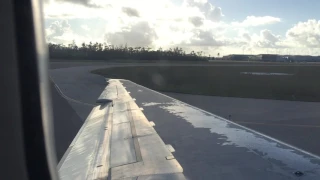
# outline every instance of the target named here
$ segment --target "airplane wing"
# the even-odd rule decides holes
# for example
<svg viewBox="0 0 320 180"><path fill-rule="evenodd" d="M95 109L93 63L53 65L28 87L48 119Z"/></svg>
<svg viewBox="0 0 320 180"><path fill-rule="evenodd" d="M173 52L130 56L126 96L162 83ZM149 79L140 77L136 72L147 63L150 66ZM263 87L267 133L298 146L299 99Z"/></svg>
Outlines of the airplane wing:
<svg viewBox="0 0 320 180"><path fill-rule="evenodd" d="M172 148L164 143L153 127L153 125L143 114L143 109L138 106L119 80L109 80L108 85L96 101L103 104L94 107L78 134L71 144L67 153L59 165L59 172L61 179L105 179L109 175L111 179L137 178L154 179L184 179L183 170L181 166L172 154Z"/></svg>
<svg viewBox="0 0 320 180"><path fill-rule="evenodd" d="M94 107L58 165L60 179L166 179L272 179L317 179L320 175L320 158L317 156L285 143L250 129L213 114L127 80L119 79L105 79L106 86L96 101L101 104Z"/></svg>

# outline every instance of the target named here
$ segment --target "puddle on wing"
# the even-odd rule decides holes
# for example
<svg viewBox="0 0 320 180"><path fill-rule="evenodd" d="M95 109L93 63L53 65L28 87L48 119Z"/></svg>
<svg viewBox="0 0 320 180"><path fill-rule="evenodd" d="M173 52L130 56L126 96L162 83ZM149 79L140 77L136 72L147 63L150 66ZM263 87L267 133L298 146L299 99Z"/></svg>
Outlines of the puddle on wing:
<svg viewBox="0 0 320 180"><path fill-rule="evenodd" d="M240 74L247 75L263 76L292 76L295 74L283 73L278 73L262 72L240 72Z"/></svg>
<svg viewBox="0 0 320 180"><path fill-rule="evenodd" d="M177 101L173 101L169 103L157 103L155 102L143 103L143 106L156 106L167 111L168 112L184 119L192 124L196 128L210 128L211 133L217 134L221 136L219 139L226 141L220 145L225 146L232 146L246 148L251 152L256 154L263 158L282 166L303 171L312 171L320 168L320 161L317 159L279 143L272 140L268 138L250 131L239 126L222 119L216 117L212 115L192 107L184 103Z"/></svg>
<svg viewBox="0 0 320 180"><path fill-rule="evenodd" d="M146 107L151 106L160 105L163 103L159 103L152 102L148 103L142 103L142 105Z"/></svg>

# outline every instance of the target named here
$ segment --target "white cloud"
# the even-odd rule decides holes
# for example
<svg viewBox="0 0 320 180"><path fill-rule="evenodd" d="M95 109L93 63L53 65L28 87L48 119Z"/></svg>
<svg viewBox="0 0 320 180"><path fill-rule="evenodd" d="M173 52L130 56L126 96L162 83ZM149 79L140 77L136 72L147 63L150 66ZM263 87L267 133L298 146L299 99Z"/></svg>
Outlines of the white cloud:
<svg viewBox="0 0 320 180"><path fill-rule="evenodd" d="M86 25L81 25L81 28L85 30L85 31L89 31L91 29Z"/></svg>
<svg viewBox="0 0 320 180"><path fill-rule="evenodd" d="M292 46L298 46L311 48L320 46L320 21L315 20L313 19L314 20L309 20L305 22L300 22L287 31L286 35L288 44Z"/></svg>
<svg viewBox="0 0 320 180"><path fill-rule="evenodd" d="M50 1L49 3L45 3L43 6L44 13L45 19L88 19L97 17L102 18L112 17L112 15L119 13L119 11L113 8L112 9L110 4L106 4L106 2L94 1L91 2L97 2L95 3L102 7L100 8L92 8L84 5L80 3L71 3L74 1Z"/></svg>
<svg viewBox="0 0 320 180"><path fill-rule="evenodd" d="M139 17L140 16L138 11L136 9L128 7L123 7L122 10L125 14L131 17Z"/></svg>
<svg viewBox="0 0 320 180"><path fill-rule="evenodd" d="M272 31L265 29L260 31L260 33L250 33L246 31L239 34L241 41L246 43L242 46L245 52L266 53L290 54L315 55L319 55L320 51L320 21L314 20L309 20L304 22L300 22L296 24L286 32L286 36L282 37L273 33ZM230 50L236 52L236 50L229 46Z"/></svg>
<svg viewBox="0 0 320 180"><path fill-rule="evenodd" d="M46 35L48 39L49 39L56 36L61 36L65 33L69 31L70 31L70 27L71 27L69 23L68 24L68 20L63 20L61 21L56 21L52 23L49 27L49 28L46 29Z"/></svg>
<svg viewBox="0 0 320 180"><path fill-rule="evenodd" d="M67 45L73 42L74 40L78 46L79 45L83 42L88 42L92 41L91 39L85 36L81 36L72 32L73 31L68 31L70 32L67 32L60 36L55 36L50 39L50 42L61 44ZM95 40L94 42L96 42Z"/></svg>
<svg viewBox="0 0 320 180"><path fill-rule="evenodd" d="M225 49L229 49L229 51L233 53L250 54L257 53L255 54L268 53L280 53L284 48L283 40L280 35L276 35L271 31L267 29L262 30L258 33L249 33L249 32L242 29L239 33L239 36L235 38L232 38L230 46L226 46Z"/></svg>
<svg viewBox="0 0 320 180"><path fill-rule="evenodd" d="M103 7L99 4L91 0L56 0L54 1L60 2L64 2L68 3L81 5L86 7L93 8L101 8Z"/></svg>
<svg viewBox="0 0 320 180"><path fill-rule="evenodd" d="M224 36L225 31L228 27L227 23L220 21L223 16L221 8L217 7L206 1L187 0L181 5L174 4L169 0L160 1L152 0L149 1L139 0L133 2L130 0L121 0L117 1L105 1L105 3L111 3L107 10L103 8L85 8L84 5L72 7L70 3L53 3L45 9L46 18L67 18L71 21L73 17L78 19L99 18L104 18L106 21L106 31L102 40L108 43L116 45L143 46L150 46L155 48L160 47L166 48L174 46L181 46L185 48L198 46L209 50L208 46L216 47L225 46L232 44L231 40ZM51 40L60 41L64 38L71 40L65 36L69 34L72 38L76 38L77 34L70 30L70 32L51 38ZM81 41L86 40L91 40L90 33L94 30L84 25L77 27L88 31L88 37L78 35ZM145 8L147 7L157 7L155 8ZM84 1L87 2L94 2L92 1Z"/></svg>
<svg viewBox="0 0 320 180"><path fill-rule="evenodd" d="M195 27L199 27L199 26L203 25L204 18L203 20L203 18L198 16L193 16L195 17L189 17L189 22L191 22Z"/></svg>
<svg viewBox="0 0 320 180"><path fill-rule="evenodd" d="M68 21L69 20L62 20L60 21L56 21L52 23L51 24L48 28L45 29L46 36L46 40L50 42L64 44L66 45L72 43L70 42L74 41L78 44L82 43L83 42L89 42L91 41L96 42L100 42L102 41L98 39L94 39L87 36L82 36L78 34L74 33L71 26ZM83 27L87 27L88 28L86 25L83 25Z"/></svg>
<svg viewBox="0 0 320 180"><path fill-rule="evenodd" d="M280 41L280 36L278 36L274 34L269 30L265 30L267 29L260 31L260 38L256 43L257 46L260 47L265 48L276 47L277 45L276 43Z"/></svg>
<svg viewBox="0 0 320 180"><path fill-rule="evenodd" d="M150 25L148 22L142 21L122 28L121 31L106 33L105 36L105 40L109 43L113 45L120 45L137 46L144 46L144 47L153 45L154 40L156 40L157 36L154 30Z"/></svg>
<svg viewBox="0 0 320 180"><path fill-rule="evenodd" d="M244 40L248 42L252 41L251 40L251 38L249 34L249 33L244 33L241 35Z"/></svg>
<svg viewBox="0 0 320 180"><path fill-rule="evenodd" d="M283 51L290 48L296 52L311 53L315 53L315 50L309 50L312 48L320 47L320 21L314 20L310 20L296 24L285 33L281 33L281 36L271 31L268 25L283 23L281 18L270 16L247 16L243 21L225 22L224 15L222 9L205 0L184 0L182 4L168 0L158 1L160 0L119 0L115 1L111 0L83 0L79 1L73 0L46 1L44 12L45 12L45 18L55 21L46 28L47 38L53 42L70 43L73 39L77 42L102 41L116 45L143 46L168 48L174 46L180 46L188 51L193 49L207 52L213 54L220 52L224 54L242 53L246 52L265 53L266 50L273 52ZM90 22L96 19L101 19L97 26ZM71 27L69 22L72 22L73 27Z"/></svg>
<svg viewBox="0 0 320 180"><path fill-rule="evenodd" d="M280 48L281 46L281 41L282 43L281 37L280 35L276 35L271 32L270 30L264 29L265 30L261 30L259 34L253 33L255 34L250 35L250 34L246 32L240 35L242 36L242 37L245 41L247 45L246 47L250 46L252 48Z"/></svg>
<svg viewBox="0 0 320 180"><path fill-rule="evenodd" d="M186 41L182 42L181 45L194 46L202 46L200 47L209 46L223 46L228 44L231 42L229 42L225 39L223 37L219 37L219 38L214 35L212 31L208 30L195 30L193 33L192 37Z"/></svg>
<svg viewBox="0 0 320 180"><path fill-rule="evenodd" d="M213 6L211 3L207 2L207 0L185 0L184 2L185 6L189 7L193 7L198 8L199 11L209 20L216 22L220 21L222 18L224 16L220 7Z"/></svg>
<svg viewBox="0 0 320 180"><path fill-rule="evenodd" d="M224 15L222 13L222 9L219 7L214 7L211 5L209 6L211 7L210 11L208 11L207 15L208 19L215 21L220 21Z"/></svg>
<svg viewBox="0 0 320 180"><path fill-rule="evenodd" d="M231 25L234 26L246 26L244 27L253 26L260 26L273 24L281 22L281 19L276 17L268 16L247 16L245 20L241 22L232 22Z"/></svg>

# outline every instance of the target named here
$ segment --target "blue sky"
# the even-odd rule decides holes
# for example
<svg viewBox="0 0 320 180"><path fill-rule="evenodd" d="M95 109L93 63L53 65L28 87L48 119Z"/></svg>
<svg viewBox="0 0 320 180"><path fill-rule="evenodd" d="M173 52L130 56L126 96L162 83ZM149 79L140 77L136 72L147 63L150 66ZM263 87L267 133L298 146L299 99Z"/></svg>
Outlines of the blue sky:
<svg viewBox="0 0 320 180"><path fill-rule="evenodd" d="M234 19L239 20L244 18L249 15L262 16L268 15L278 17L280 17L293 23L299 21L304 21L313 18L319 19L320 15L318 12L320 5L320 0L311 0L307 1L299 0L219 0L214 1L210 0L209 1L220 7L222 7L223 11L227 16L228 20Z"/></svg>
<svg viewBox="0 0 320 180"><path fill-rule="evenodd" d="M301 0L209 0L209 1L222 8L223 12L225 15L225 21L229 22L234 20L239 21L250 15L259 16L270 16L277 17L281 18L282 22L281 24L273 25L269 26L269 29L278 34L284 35L287 29L288 29L298 22L302 21L306 21L309 19L315 19L320 20L320 12L319 14L320 0L311 0L307 1Z"/></svg>
<svg viewBox="0 0 320 180"><path fill-rule="evenodd" d="M320 12L318 14L319 0L304 1L300 0L229 0L125 0L84 0L80 1L74 0L51 0L44 4L45 24L48 41L67 44L74 40L78 43L83 42L95 41L119 45L128 44L132 46L146 46L154 48L180 46L187 50L200 50L215 54L220 51L226 54L249 52L262 53L266 52L310 54L315 55L320 54Z"/></svg>

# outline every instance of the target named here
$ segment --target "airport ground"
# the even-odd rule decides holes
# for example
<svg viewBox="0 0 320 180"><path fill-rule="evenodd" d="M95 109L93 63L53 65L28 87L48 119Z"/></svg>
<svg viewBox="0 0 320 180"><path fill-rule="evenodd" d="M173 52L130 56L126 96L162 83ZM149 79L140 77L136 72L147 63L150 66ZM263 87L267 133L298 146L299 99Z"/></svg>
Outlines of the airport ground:
<svg viewBox="0 0 320 180"><path fill-rule="evenodd" d="M317 77L320 77L319 66L310 65L306 66L299 66L267 64L228 64L217 64L213 63L209 65L197 65L187 64L174 65L150 66L122 67L103 69L99 69L92 72L106 77L127 79L158 91L214 96L265 99L317 102L320 102L320 85Z"/></svg>

